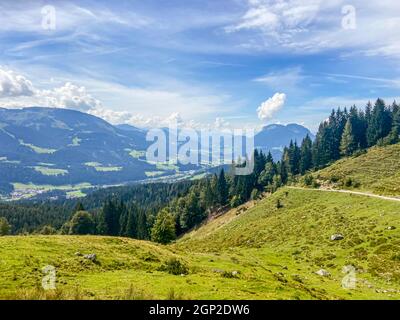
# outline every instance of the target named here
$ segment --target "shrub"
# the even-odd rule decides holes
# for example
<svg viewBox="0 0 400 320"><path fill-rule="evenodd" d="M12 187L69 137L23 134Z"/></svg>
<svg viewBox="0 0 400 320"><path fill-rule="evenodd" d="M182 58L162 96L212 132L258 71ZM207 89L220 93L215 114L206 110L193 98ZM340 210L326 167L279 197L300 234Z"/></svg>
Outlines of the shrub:
<svg viewBox="0 0 400 320"><path fill-rule="evenodd" d="M47 225L44 226L40 229L39 234L44 235L53 235L57 233L57 231L54 227Z"/></svg>
<svg viewBox="0 0 400 320"><path fill-rule="evenodd" d="M69 233L70 234L82 235L93 234L95 230L95 224L91 216L88 212L84 211L79 211L75 213L70 222L69 225L70 226Z"/></svg>
<svg viewBox="0 0 400 320"><path fill-rule="evenodd" d="M6 218L2 217L0 219L0 236L2 236L9 235L11 232L11 226L8 222Z"/></svg>
<svg viewBox="0 0 400 320"><path fill-rule="evenodd" d="M345 179L344 185L347 187L351 187L353 185L353 181L352 178L348 177L350 178Z"/></svg>
<svg viewBox="0 0 400 320"><path fill-rule="evenodd" d="M175 275L180 275L184 274L185 275L189 273L189 271L188 267L184 263L179 260L175 258L171 258L171 259L167 261L164 265L160 267L159 271L164 271L170 274Z"/></svg>
<svg viewBox="0 0 400 320"><path fill-rule="evenodd" d="M225 278L231 278L229 279L238 278L238 272L236 271L231 272L227 271L225 271L221 273L221 276Z"/></svg>
<svg viewBox="0 0 400 320"><path fill-rule="evenodd" d="M233 208L237 207L242 204L242 200L241 202L240 196L234 195L236 196L233 196L230 202L230 206Z"/></svg>
<svg viewBox="0 0 400 320"><path fill-rule="evenodd" d="M283 208L283 204L281 202L279 198L276 203L276 208L279 209Z"/></svg>
<svg viewBox="0 0 400 320"><path fill-rule="evenodd" d="M257 200L259 198L259 194L260 195L258 190L257 189L253 189L251 193L251 197L250 195L251 200Z"/></svg>
<svg viewBox="0 0 400 320"><path fill-rule="evenodd" d="M311 186L313 183L313 176L308 174L308 176L307 174L304 178L304 184L307 186Z"/></svg>

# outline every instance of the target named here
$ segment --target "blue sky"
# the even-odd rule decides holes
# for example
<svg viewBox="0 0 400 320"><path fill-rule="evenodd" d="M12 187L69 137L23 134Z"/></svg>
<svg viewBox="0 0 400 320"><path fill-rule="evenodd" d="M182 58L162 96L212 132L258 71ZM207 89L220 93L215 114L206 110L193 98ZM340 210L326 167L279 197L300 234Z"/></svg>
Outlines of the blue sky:
<svg viewBox="0 0 400 320"><path fill-rule="evenodd" d="M321 120L325 119L332 108L355 104L361 107L368 101L381 97L390 103L399 96L400 80L400 2L393 0L370 1L314 0L271 1L267 0L212 0L80 1L14 1L1 1L0 8L0 106L12 108L35 105L78 109L104 118L113 123L128 123L139 126L165 125L173 118L193 127L218 126L259 128L268 123L284 123L297 122L315 130ZM54 21L54 26L43 22Z"/></svg>

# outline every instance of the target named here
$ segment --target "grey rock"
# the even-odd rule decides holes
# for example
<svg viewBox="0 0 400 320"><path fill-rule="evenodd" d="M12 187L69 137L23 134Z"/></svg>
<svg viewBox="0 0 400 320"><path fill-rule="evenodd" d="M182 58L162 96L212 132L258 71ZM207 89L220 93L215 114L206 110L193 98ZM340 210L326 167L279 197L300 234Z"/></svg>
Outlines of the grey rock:
<svg viewBox="0 0 400 320"><path fill-rule="evenodd" d="M96 254L92 253L91 254L87 254L82 257L86 259L87 259L93 262L94 262L98 259L97 258Z"/></svg>
<svg viewBox="0 0 400 320"><path fill-rule="evenodd" d="M329 277L330 275L330 273L324 269L321 269L316 272L315 273L320 276L325 277Z"/></svg>
<svg viewBox="0 0 400 320"><path fill-rule="evenodd" d="M336 241L345 239L343 238L345 237L341 234L333 234L333 236L332 234L330 238L331 240L332 241Z"/></svg>

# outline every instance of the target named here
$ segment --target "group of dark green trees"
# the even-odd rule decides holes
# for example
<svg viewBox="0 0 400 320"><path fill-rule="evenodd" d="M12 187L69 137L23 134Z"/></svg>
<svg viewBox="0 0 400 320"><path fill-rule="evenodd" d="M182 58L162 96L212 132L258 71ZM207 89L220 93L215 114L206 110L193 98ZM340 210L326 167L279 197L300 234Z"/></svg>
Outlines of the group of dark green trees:
<svg viewBox="0 0 400 320"><path fill-rule="evenodd" d="M321 168L343 156L350 156L359 151L375 145L385 145L399 143L400 125L400 112L399 107L395 102L390 106L386 106L382 99L378 99L373 106L369 102L364 111L358 110L355 106L351 107L349 111L345 109L333 111L328 119L321 124L312 149L312 167Z"/></svg>

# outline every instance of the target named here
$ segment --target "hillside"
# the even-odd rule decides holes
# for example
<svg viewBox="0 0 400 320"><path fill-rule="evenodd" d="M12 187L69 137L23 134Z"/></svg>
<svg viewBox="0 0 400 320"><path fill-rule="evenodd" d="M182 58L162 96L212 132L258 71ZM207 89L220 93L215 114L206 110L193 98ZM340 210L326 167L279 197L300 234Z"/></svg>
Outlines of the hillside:
<svg viewBox="0 0 400 320"><path fill-rule="evenodd" d="M314 177L325 186L330 186L334 188L362 190L378 194L394 196L400 196L400 144L390 146L370 148L366 153L355 157L345 158L324 169L313 174Z"/></svg>
<svg viewBox="0 0 400 320"><path fill-rule="evenodd" d="M399 203L380 199L336 193L325 193L313 190L294 190L285 188L270 197L231 211L181 238L177 243L167 246L120 238L63 236L0 237L0 254L2 262L0 266L0 298L45 298L46 294L38 288L42 274L40 269L49 264L57 267L59 290L46 298L89 298L124 299L128 298L235 299L389 299L400 298L400 266L398 262L400 228ZM175 276L159 269L173 255L189 266L189 274L185 276ZM350 265L356 268L357 286L354 290L342 289L343 267ZM99 262L95 264L75 255L76 250L84 254L96 253ZM340 241L331 241L330 236L340 232L345 238ZM332 275L325 277L315 274L319 269L324 269ZM276 205L278 198L282 206L279 210Z"/></svg>

